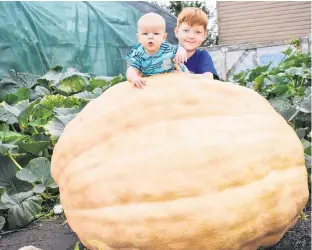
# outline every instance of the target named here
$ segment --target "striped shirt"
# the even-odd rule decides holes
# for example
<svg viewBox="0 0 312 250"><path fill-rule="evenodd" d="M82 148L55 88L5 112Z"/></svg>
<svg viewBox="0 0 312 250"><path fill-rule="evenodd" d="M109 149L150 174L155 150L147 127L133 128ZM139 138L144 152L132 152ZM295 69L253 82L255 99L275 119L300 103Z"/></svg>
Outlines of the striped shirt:
<svg viewBox="0 0 312 250"><path fill-rule="evenodd" d="M179 45L172 45L166 42L163 42L160 47L158 51L153 55L148 55L141 44L139 44L132 48L125 58L128 62L129 65L139 70L144 76L148 76L170 72L174 71L174 67L173 60L176 54Z"/></svg>

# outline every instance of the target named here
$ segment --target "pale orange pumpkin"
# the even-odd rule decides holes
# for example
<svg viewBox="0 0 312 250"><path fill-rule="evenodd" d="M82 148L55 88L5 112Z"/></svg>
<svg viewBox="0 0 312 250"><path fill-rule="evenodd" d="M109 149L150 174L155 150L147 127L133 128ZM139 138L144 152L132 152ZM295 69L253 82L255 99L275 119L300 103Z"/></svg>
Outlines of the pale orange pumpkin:
<svg viewBox="0 0 312 250"><path fill-rule="evenodd" d="M80 114L68 124L54 150L52 161L52 174L60 189L61 201L69 224L89 249L158 250L250 250L274 244L295 224L308 199L307 173L304 163L303 147L295 132L264 98L252 90L234 84L210 80L202 76L172 73L148 78L147 86L142 90L135 89L126 81L109 89L96 99L90 102Z"/></svg>

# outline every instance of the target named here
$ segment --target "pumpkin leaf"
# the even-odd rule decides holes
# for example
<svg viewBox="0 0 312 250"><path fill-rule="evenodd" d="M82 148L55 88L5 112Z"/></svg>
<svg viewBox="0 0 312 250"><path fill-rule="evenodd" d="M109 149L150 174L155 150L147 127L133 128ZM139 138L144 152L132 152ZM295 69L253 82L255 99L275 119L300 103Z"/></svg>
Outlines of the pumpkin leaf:
<svg viewBox="0 0 312 250"><path fill-rule="evenodd" d="M4 142L5 143L9 143L14 144L19 141L24 139L28 136L20 133L9 131L0 131L0 141Z"/></svg>
<svg viewBox="0 0 312 250"><path fill-rule="evenodd" d="M295 106L290 104L287 100L284 100L280 98L273 98L269 100L269 101L272 106L285 120L289 120L296 112L296 108Z"/></svg>
<svg viewBox="0 0 312 250"><path fill-rule="evenodd" d="M0 131L5 132L9 131L10 130L10 126L9 125L4 123L0 123Z"/></svg>
<svg viewBox="0 0 312 250"><path fill-rule="evenodd" d="M42 86L36 86L31 95L29 98L29 99L34 100L41 97L48 95L52 94L51 93L48 89Z"/></svg>
<svg viewBox="0 0 312 250"><path fill-rule="evenodd" d="M4 155L2 156L8 155L13 153L17 153L18 151L18 146L11 144L3 144L0 140L0 155Z"/></svg>
<svg viewBox="0 0 312 250"><path fill-rule="evenodd" d="M75 107L71 108L54 108L53 110L55 114L55 115L60 116L64 116L68 115L75 114L79 113L82 109L82 107Z"/></svg>
<svg viewBox="0 0 312 250"><path fill-rule="evenodd" d="M85 91L75 94L74 96L81 99L87 100L91 100L96 98L100 96L103 92L101 88L96 88L91 92Z"/></svg>
<svg viewBox="0 0 312 250"><path fill-rule="evenodd" d="M8 194L13 194L15 193L28 191L32 189L33 187L30 183L23 181L20 180L16 178L17 167L14 164L9 157L4 156L0 156L0 188L5 188L5 189Z"/></svg>
<svg viewBox="0 0 312 250"><path fill-rule="evenodd" d="M5 192L1 198L0 205L0 209L8 209L8 221L10 229L15 229L21 227L25 225L35 218L36 215L41 211L41 207L42 199L39 195L33 197L33 191L29 191L27 192L23 192L11 195Z"/></svg>
<svg viewBox="0 0 312 250"><path fill-rule="evenodd" d="M300 138L298 139L303 139L305 136L309 128L307 127L305 128L300 128L295 130L295 132L296 132L298 137Z"/></svg>
<svg viewBox="0 0 312 250"><path fill-rule="evenodd" d="M32 93L32 90L28 88L20 88L15 92L17 93L10 93L3 98L3 102L4 101L9 104L14 104L20 101L29 99Z"/></svg>
<svg viewBox="0 0 312 250"><path fill-rule="evenodd" d="M5 223L5 218L2 216L0 216L0 230L4 227Z"/></svg>
<svg viewBox="0 0 312 250"><path fill-rule="evenodd" d="M0 82L0 100L3 101L6 99L9 94L14 94L18 96L22 93L17 93L17 91L21 88L26 89L30 89L36 84L37 80L40 76L27 73L22 73L14 71L16 70L11 69L6 73L4 74L2 79Z"/></svg>
<svg viewBox="0 0 312 250"><path fill-rule="evenodd" d="M34 186L33 191L35 193L39 193L37 194L42 193L46 190L46 187L43 185L45 184L38 184Z"/></svg>
<svg viewBox="0 0 312 250"><path fill-rule="evenodd" d="M40 152L44 151L49 145L49 141L35 141L29 140L31 141L21 142L17 142L18 148L19 146L19 151L23 153L29 153L38 156Z"/></svg>
<svg viewBox="0 0 312 250"><path fill-rule="evenodd" d="M310 155L306 154L304 156L305 160L305 164L308 169L311 169L311 153L310 151Z"/></svg>
<svg viewBox="0 0 312 250"><path fill-rule="evenodd" d="M43 184L45 188L46 187L56 188L57 186L53 179L51 175L50 163L48 159L44 157L40 157L32 160L29 163L26 167L17 172L16 176L18 179L32 183L36 183ZM40 188L40 186L36 188L36 189Z"/></svg>
<svg viewBox="0 0 312 250"><path fill-rule="evenodd" d="M307 113L311 113L311 94L308 95L308 96L304 98L302 102L297 106L297 109L301 111L302 112Z"/></svg>
<svg viewBox="0 0 312 250"><path fill-rule="evenodd" d="M71 120L75 118L77 114L75 112L74 114L62 115L55 116L48 124L44 126L44 127L49 134L53 136L61 136L65 127Z"/></svg>
<svg viewBox="0 0 312 250"><path fill-rule="evenodd" d="M19 102L14 105L10 105L5 102L2 102L0 105L0 121L10 124L18 123L18 117L21 112L25 109L26 109L29 103L29 101L28 100L24 100Z"/></svg>
<svg viewBox="0 0 312 250"><path fill-rule="evenodd" d="M44 75L42 76L38 79L39 84L40 83L44 83L46 82L53 86L54 86L58 85L61 79L62 75L61 71L62 71L63 68L61 67L56 67L51 69Z"/></svg>
<svg viewBox="0 0 312 250"><path fill-rule="evenodd" d="M72 68L68 68L65 72L61 72L57 69L53 69L51 70L46 74L39 79L41 80L45 80L49 82L50 86L54 87L60 91L66 94L71 94L76 93L82 91L86 88L87 85L89 85L88 78L90 78L89 74L82 73L80 72L76 69Z"/></svg>
<svg viewBox="0 0 312 250"><path fill-rule="evenodd" d="M286 68L285 73L293 76L304 76L305 72L305 69L302 67L291 67L287 69Z"/></svg>

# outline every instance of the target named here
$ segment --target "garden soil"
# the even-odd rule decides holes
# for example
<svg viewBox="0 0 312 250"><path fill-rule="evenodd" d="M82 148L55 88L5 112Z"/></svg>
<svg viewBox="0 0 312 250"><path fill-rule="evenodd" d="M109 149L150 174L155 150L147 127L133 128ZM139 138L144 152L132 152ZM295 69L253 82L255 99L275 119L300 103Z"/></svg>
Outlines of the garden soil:
<svg viewBox="0 0 312 250"><path fill-rule="evenodd" d="M59 219L52 221L36 221L24 228L16 232L0 237L0 250L17 250L22 247L30 245L45 250L73 250L78 239L76 235L64 221L64 219ZM299 220L295 227L288 231L279 243L272 247L265 249L268 250L311 250L311 209L309 205L308 211L305 212L309 217L305 220Z"/></svg>

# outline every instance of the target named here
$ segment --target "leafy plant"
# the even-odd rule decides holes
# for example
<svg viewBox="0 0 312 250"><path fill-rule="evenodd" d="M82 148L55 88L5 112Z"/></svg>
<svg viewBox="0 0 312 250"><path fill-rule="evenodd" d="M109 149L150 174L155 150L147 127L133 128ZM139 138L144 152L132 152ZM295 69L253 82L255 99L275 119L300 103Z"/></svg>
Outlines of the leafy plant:
<svg viewBox="0 0 312 250"><path fill-rule="evenodd" d="M271 104L274 108L293 128L296 132L302 143L304 148L306 166L310 177L309 182L311 181L311 53L303 53L300 48L300 43L298 40L294 39L288 49L283 52L285 58L275 67L271 67L272 62L265 66L261 66L238 73L233 76L233 80L240 85L251 88L263 95Z"/></svg>
<svg viewBox="0 0 312 250"><path fill-rule="evenodd" d="M126 79L120 75L114 77L98 76L93 77L88 74L80 72L73 68L64 69L58 65L42 76L33 75L26 73L21 73L10 70L4 74L0 83L0 203L0 230L13 230L23 226L39 216L50 213L51 209L59 200L58 188L51 176L50 169L50 161L54 146L66 125L82 110L89 101L99 96L108 88Z"/></svg>

